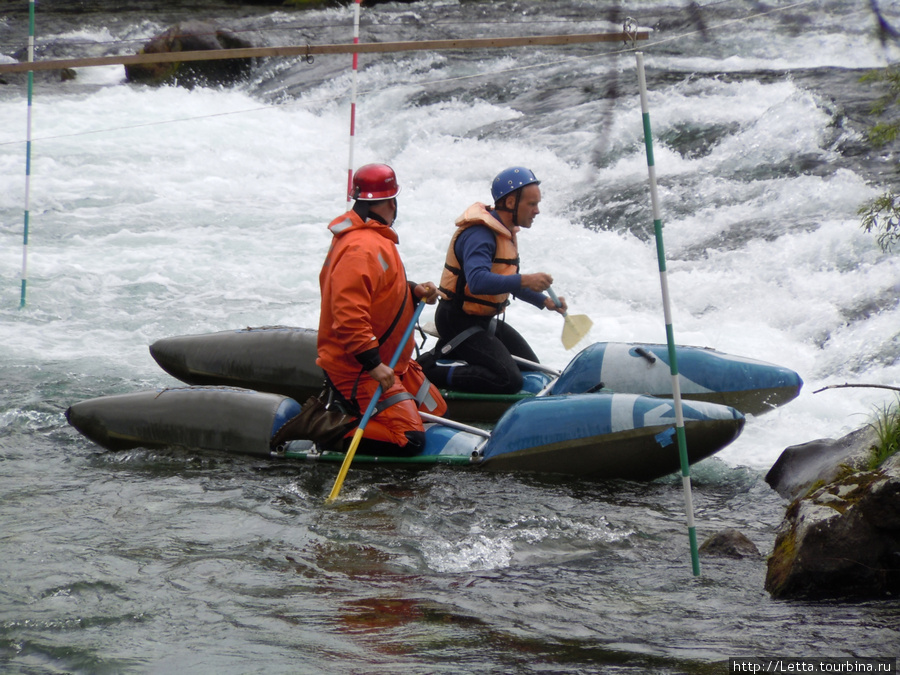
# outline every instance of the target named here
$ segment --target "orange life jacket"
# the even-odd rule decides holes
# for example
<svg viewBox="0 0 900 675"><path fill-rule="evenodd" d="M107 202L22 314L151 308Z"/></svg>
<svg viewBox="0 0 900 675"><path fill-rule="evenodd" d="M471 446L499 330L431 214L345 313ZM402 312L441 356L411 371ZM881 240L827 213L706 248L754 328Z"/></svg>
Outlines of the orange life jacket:
<svg viewBox="0 0 900 675"><path fill-rule="evenodd" d="M489 228L495 236L496 250L492 260L491 273L503 275L511 275L519 272L519 259L515 234L490 214L485 204L475 203L466 210L455 222L457 228L450 242L440 282L439 290L443 299L462 305L463 311L471 315L486 316L493 316L501 313L509 303L509 294L485 295L474 295L467 284L460 290L460 284L462 265L455 253L455 245L459 236L466 228L476 225L483 225Z"/></svg>

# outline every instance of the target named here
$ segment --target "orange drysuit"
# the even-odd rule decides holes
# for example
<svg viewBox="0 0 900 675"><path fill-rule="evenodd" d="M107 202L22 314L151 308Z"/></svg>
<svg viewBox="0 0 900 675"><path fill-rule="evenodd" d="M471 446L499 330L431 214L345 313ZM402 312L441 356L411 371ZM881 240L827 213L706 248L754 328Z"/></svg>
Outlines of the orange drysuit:
<svg viewBox="0 0 900 675"><path fill-rule="evenodd" d="M363 413L379 385L366 371L382 363L389 364L414 313L417 300L414 296L397 248L398 236L392 228L374 219L364 220L352 209L329 224L333 240L319 277L322 299L318 338L318 364L327 374L333 384L347 400L355 399ZM406 398L371 416L363 437L388 442L403 448L407 443L406 431L425 431L417 409L443 416L447 406L437 388L429 383L416 362L411 359L415 339L411 335L394 367L395 384L381 396L381 402L406 391L422 403Z"/></svg>

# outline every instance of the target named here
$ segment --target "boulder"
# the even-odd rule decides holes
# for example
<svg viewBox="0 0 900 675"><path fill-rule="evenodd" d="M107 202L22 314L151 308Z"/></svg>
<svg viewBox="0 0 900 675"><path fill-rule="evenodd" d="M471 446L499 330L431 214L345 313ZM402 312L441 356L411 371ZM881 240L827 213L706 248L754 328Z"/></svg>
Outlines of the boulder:
<svg viewBox="0 0 900 675"><path fill-rule="evenodd" d="M175 84L189 88L206 85L229 85L249 76L252 59L241 58L200 61L150 63L125 66L127 81L154 85ZM254 47L252 43L215 23L198 21L186 21L175 25L146 43L139 53L148 54L245 48Z"/></svg>
<svg viewBox="0 0 900 675"><path fill-rule="evenodd" d="M761 556L760 551L743 533L733 528L729 528L708 537L700 547L699 552L707 556L717 557L740 558L752 557L757 558Z"/></svg>
<svg viewBox="0 0 900 675"><path fill-rule="evenodd" d="M781 495L788 499L794 499L801 496L813 486L834 480L845 469L867 470L873 447L877 444L877 435L872 425L867 425L839 439L821 439L786 448L764 478L766 482Z"/></svg>
<svg viewBox="0 0 900 675"><path fill-rule="evenodd" d="M900 591L900 454L889 457L878 469L868 469L873 447L873 430L867 426L836 441L821 441L788 448L767 476L768 483L793 499L777 532L773 550L768 560L765 588L773 597L836 598L862 598L883 597Z"/></svg>

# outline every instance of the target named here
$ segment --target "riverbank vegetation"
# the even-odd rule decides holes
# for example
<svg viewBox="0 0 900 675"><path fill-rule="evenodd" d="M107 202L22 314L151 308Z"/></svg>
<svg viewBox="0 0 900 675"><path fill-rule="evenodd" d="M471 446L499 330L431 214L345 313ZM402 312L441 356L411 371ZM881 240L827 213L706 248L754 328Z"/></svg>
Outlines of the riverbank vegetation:
<svg viewBox="0 0 900 675"><path fill-rule="evenodd" d="M893 403L885 404L876 410L870 423L878 438L878 444L875 446L869 469L875 470L889 457L900 451L900 394L897 394Z"/></svg>
<svg viewBox="0 0 900 675"><path fill-rule="evenodd" d="M900 99L900 67L894 66L885 69L871 72L862 77L862 81L884 86L886 90L873 106L872 113L880 117L888 117L869 128L868 139L873 148L883 148L897 140L900 135L900 120L897 116L898 99ZM890 252L900 240L900 196L890 189L878 197L860 207L858 212L862 219L861 226L867 232L876 232L879 245L884 252Z"/></svg>

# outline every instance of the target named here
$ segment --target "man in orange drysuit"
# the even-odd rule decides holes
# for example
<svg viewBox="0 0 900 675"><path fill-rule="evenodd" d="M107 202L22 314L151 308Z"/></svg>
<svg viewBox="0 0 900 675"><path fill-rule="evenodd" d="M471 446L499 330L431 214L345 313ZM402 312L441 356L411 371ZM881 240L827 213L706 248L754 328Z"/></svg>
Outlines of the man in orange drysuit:
<svg viewBox="0 0 900 675"><path fill-rule="evenodd" d="M408 282L397 246L399 239L392 226L396 217L399 187L393 170L385 164L370 164L360 168L353 176L351 197L356 200L350 211L332 221L329 226L333 240L319 277L322 298L317 348L317 363L325 372L331 387L362 414L367 408L379 384L383 391L377 411L368 421L359 450L367 454L412 456L424 450L425 435L419 409L438 415L444 415L447 406L438 389L429 383L412 356L414 338L410 337L393 369L388 366L421 298L431 304L437 300L437 287L432 283L419 284Z"/></svg>

